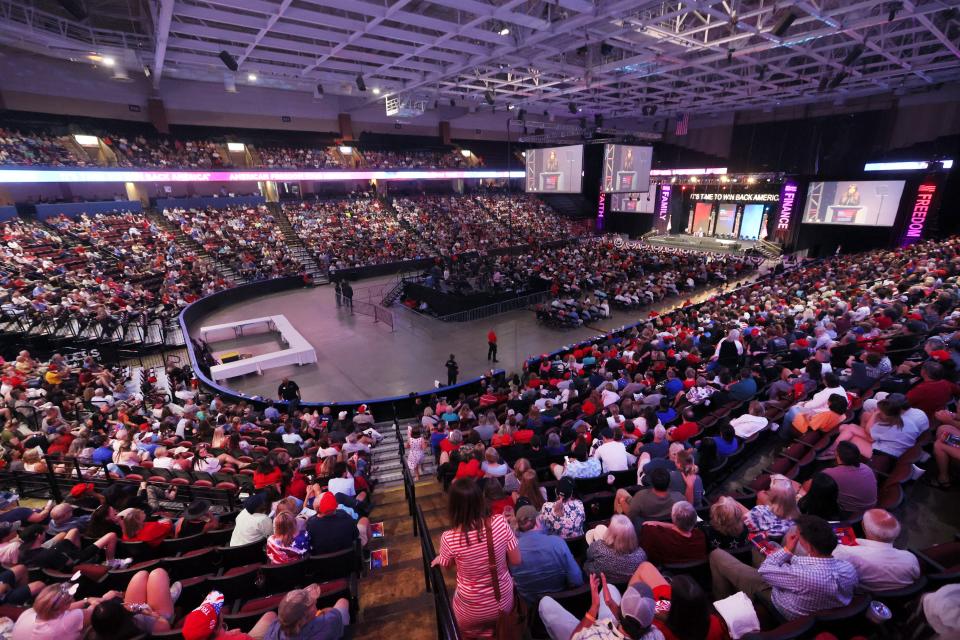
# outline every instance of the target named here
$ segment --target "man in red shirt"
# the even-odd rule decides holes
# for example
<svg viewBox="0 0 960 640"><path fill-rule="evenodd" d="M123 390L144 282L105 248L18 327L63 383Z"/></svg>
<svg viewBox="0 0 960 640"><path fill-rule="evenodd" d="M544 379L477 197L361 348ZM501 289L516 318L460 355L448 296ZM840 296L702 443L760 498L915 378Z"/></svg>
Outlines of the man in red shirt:
<svg viewBox="0 0 960 640"><path fill-rule="evenodd" d="M495 363L498 362L497 357L497 338L496 334L492 328L488 333L487 337L488 341L488 352L487 359Z"/></svg>
<svg viewBox="0 0 960 640"><path fill-rule="evenodd" d="M699 426L695 420L695 415L692 409L687 408L683 410L683 421L679 426L668 429L667 433L669 442L685 442L700 432Z"/></svg>
<svg viewBox="0 0 960 640"><path fill-rule="evenodd" d="M946 407L947 403L960 394L960 388L955 383L944 379L944 367L939 363L931 360L924 363L921 368L921 374L922 382L911 389L907 394L907 399L912 407L923 410L929 418L933 419L936 412Z"/></svg>

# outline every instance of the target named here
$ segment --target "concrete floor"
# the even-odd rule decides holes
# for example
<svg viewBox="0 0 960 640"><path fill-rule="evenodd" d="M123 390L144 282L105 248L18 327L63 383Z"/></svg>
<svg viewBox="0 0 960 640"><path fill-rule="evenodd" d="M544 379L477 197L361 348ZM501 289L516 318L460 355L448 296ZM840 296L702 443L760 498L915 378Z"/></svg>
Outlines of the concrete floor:
<svg viewBox="0 0 960 640"><path fill-rule="evenodd" d="M451 353L455 354L460 367L460 381L477 377L490 370L492 364L486 360L487 348L486 335L491 328L497 333L499 349L497 368L516 372L527 358L612 330L647 317L650 308L632 312L615 312L613 317L588 327L571 330L551 329L538 324L533 310L519 310L472 322L447 323L419 315L397 304L392 309L395 319L394 331L369 317L337 308L331 285L272 294L221 309L201 319L190 328L282 313L317 350L318 363L300 367L295 365L266 370L263 375L253 374L228 380L226 385L244 394L274 397L280 380L286 375L296 380L306 401L354 401L409 393L432 388L437 380L446 383L445 362ZM244 344L233 341L216 342L211 345L215 353L237 350L262 353L263 337L259 336ZM358 301L367 286L378 292L378 285L393 281L395 276L361 281L354 286ZM657 305L655 309L661 312L679 305L682 299L676 298ZM691 298L695 302L715 294L717 289L708 289Z"/></svg>

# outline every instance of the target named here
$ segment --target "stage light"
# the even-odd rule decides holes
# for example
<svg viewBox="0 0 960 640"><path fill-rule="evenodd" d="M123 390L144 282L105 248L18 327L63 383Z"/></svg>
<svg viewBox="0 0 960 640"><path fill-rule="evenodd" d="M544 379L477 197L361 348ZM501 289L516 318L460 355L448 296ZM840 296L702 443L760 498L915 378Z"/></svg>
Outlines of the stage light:
<svg viewBox="0 0 960 640"><path fill-rule="evenodd" d="M695 176L691 176L688 180L692 183L696 183L698 182L698 178Z"/></svg>
<svg viewBox="0 0 960 640"><path fill-rule="evenodd" d="M571 102L569 103L568 104L568 110L571 114L575 114L578 112L578 108L576 104L577 103Z"/></svg>
<svg viewBox="0 0 960 640"><path fill-rule="evenodd" d="M493 92L489 90L484 92L484 98L488 105L495 105L495 96Z"/></svg>
<svg viewBox="0 0 960 640"><path fill-rule="evenodd" d="M509 111L513 111L515 108L514 104L510 103L508 103L507 108Z"/></svg>
<svg viewBox="0 0 960 640"><path fill-rule="evenodd" d="M374 87L371 92L375 95L380 95L381 91L382 90L378 87Z"/></svg>
<svg viewBox="0 0 960 640"><path fill-rule="evenodd" d="M238 70L238 64L236 60L230 53L224 50L217 55L228 69L235 72Z"/></svg>
<svg viewBox="0 0 960 640"><path fill-rule="evenodd" d="M606 57L610 56L613 52L613 46L605 42L603 42L600 47L600 53L602 57Z"/></svg>
<svg viewBox="0 0 960 640"><path fill-rule="evenodd" d="M657 105L644 105L641 110L643 116L651 117L656 115L657 109Z"/></svg>
<svg viewBox="0 0 960 640"><path fill-rule="evenodd" d="M864 167L864 171L903 171L926 170L930 164L925 161L900 161L898 162L888 162L866 163Z"/></svg>
<svg viewBox="0 0 960 640"><path fill-rule="evenodd" d="M788 10L780 16L771 30L771 33L778 38L782 38L797 18L797 16L792 10Z"/></svg>
<svg viewBox="0 0 960 640"><path fill-rule="evenodd" d="M358 74L355 79L355 83L357 88L360 92L366 92L366 85L364 80L362 76Z"/></svg>
<svg viewBox="0 0 960 640"><path fill-rule="evenodd" d="M259 79L256 73L248 73L247 78L249 82L255 82Z"/></svg>
<svg viewBox="0 0 960 640"><path fill-rule="evenodd" d="M747 179L747 183L750 184L755 184L757 180L756 179L755 177L751 176L750 175Z"/></svg>
<svg viewBox="0 0 960 640"><path fill-rule="evenodd" d="M505 37L509 35L510 35L510 30L508 27L504 26L503 28L498 31L499 35Z"/></svg>
<svg viewBox="0 0 960 640"><path fill-rule="evenodd" d="M318 83L315 87L313 97L318 99L324 97L324 89L322 85Z"/></svg>
<svg viewBox="0 0 960 640"><path fill-rule="evenodd" d="M858 44L851 49L846 57L843 62L843 66L848 67L853 65L859 58L863 53L866 47L862 44Z"/></svg>
<svg viewBox="0 0 960 640"><path fill-rule="evenodd" d="M521 108L518 112L518 119L521 121L525 121L527 113L525 109Z"/></svg>
<svg viewBox="0 0 960 640"><path fill-rule="evenodd" d="M104 56L101 61L104 66L109 67L114 67L116 63L115 57L108 56Z"/></svg>
<svg viewBox="0 0 960 640"><path fill-rule="evenodd" d="M449 106L451 107L455 107L456 106L456 102L454 98L450 98L449 102Z"/></svg>
<svg viewBox="0 0 960 640"><path fill-rule="evenodd" d="M732 63L733 57L733 49L728 49L727 52L726 60L728 64Z"/></svg>
<svg viewBox="0 0 960 640"><path fill-rule="evenodd" d="M767 65L761 65L758 72L758 76L757 77L758 81L764 81L767 69Z"/></svg>
<svg viewBox="0 0 960 640"><path fill-rule="evenodd" d="M84 147L99 147L99 140L97 136L80 134L76 134L73 136L77 144Z"/></svg>

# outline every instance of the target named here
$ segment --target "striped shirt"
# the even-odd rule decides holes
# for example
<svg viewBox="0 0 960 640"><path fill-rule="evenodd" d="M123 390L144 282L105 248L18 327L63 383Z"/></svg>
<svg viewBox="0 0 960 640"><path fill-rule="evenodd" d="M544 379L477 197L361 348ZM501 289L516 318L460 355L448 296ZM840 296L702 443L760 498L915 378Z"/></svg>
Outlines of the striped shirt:
<svg viewBox="0 0 960 640"><path fill-rule="evenodd" d="M457 586L453 604L458 623L466 635L473 637L493 637L499 611L510 612L513 608L513 580L508 570L507 552L518 548L517 538L503 516L492 516L490 520L496 566L500 586L501 600L498 608L492 581L487 541L484 532L470 531L466 536L458 529L448 530L441 535L439 555L443 567L455 563L457 571Z"/></svg>

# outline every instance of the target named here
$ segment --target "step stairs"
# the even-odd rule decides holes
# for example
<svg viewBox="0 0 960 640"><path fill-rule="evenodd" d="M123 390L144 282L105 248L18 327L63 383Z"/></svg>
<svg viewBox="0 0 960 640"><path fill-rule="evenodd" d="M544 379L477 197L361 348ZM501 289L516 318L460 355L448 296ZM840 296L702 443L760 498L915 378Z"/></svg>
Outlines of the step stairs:
<svg viewBox="0 0 960 640"><path fill-rule="evenodd" d="M267 205L287 242L287 249L292 257L303 265L307 273L311 275L315 284L324 284L329 283L328 273L321 267L312 251L307 247L295 231L282 206L276 203L271 203Z"/></svg>
<svg viewBox="0 0 960 640"><path fill-rule="evenodd" d="M246 281L232 268L218 260L205 249L201 244L191 237L183 233L179 226L173 223L160 213L154 214L148 214L149 218L174 235L175 243L187 252L196 254L198 258L209 266L212 265L216 271L223 275L228 282L235 285Z"/></svg>
<svg viewBox="0 0 960 640"><path fill-rule="evenodd" d="M381 302L381 306L388 308L394 304L401 297L404 290L404 282L401 278L384 296Z"/></svg>
<svg viewBox="0 0 960 640"><path fill-rule="evenodd" d="M351 637L357 640L382 640L393 629L405 640L436 640L437 636L433 596L425 590L420 539L413 535L413 523L405 496L400 465L403 461L398 454L397 438L392 422L373 425L385 438L372 450L375 467L374 477L379 481L373 496L373 508L370 518L372 523L383 522L384 537L373 539L369 545L371 550L387 548L389 556L389 567L373 569L360 581L360 616L351 626ZM439 546L439 536L448 526L446 497L431 471L422 475L422 480L416 484L417 501L424 513L435 547ZM401 437L406 439L406 430L411 421L401 423ZM455 584L448 579L448 586Z"/></svg>

